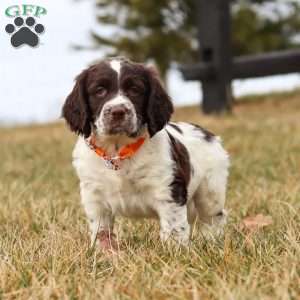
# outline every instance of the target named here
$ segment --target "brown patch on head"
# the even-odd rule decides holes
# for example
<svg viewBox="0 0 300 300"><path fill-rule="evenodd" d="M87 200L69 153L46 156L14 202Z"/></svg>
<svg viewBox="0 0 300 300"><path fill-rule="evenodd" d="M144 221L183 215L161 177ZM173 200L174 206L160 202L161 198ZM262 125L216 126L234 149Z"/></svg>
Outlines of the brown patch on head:
<svg viewBox="0 0 300 300"><path fill-rule="evenodd" d="M150 90L150 85L149 85L147 69L141 64L134 63L127 61L123 61L120 76L120 89L122 93L129 99L134 106L138 122L139 127L143 127L147 122L147 107Z"/></svg>
<svg viewBox="0 0 300 300"><path fill-rule="evenodd" d="M88 77L86 84L87 89L88 93L88 98L87 100L90 107L91 108L92 118L94 120L98 117L105 103L112 99L118 92L119 87L118 80L118 75L116 71L112 69L108 62L104 61L89 68L89 72Z"/></svg>
<svg viewBox="0 0 300 300"><path fill-rule="evenodd" d="M120 73L113 68L111 63L114 59L110 59L94 65L83 71L76 79L75 85L64 105L62 115L66 120L71 130L78 134L88 137L91 133L93 127L99 127L103 122L99 125L96 121L105 114L105 134L115 134L115 130L119 133L123 132L129 136L136 136L146 124L151 137L163 128L169 120L173 111L173 107L168 95L162 86L156 73L150 68L146 67L142 64L134 63L124 59L116 59L120 64ZM126 99L132 103L134 108L129 111L128 108L121 105L114 107L105 104L111 100L118 99L115 97ZM100 114L105 106L107 109ZM126 129L124 123L128 125Z"/></svg>
<svg viewBox="0 0 300 300"><path fill-rule="evenodd" d="M67 98L62 110L62 115L67 122L71 130L80 135L87 137L91 134L92 127L95 119L101 110L106 101L112 98L117 91L117 75L115 71L109 67L109 65L105 62L101 62L92 66L81 72L76 78L75 86Z"/></svg>
<svg viewBox="0 0 300 300"><path fill-rule="evenodd" d="M204 139L208 142L210 142L214 140L215 136L216 135L206 129L202 127L199 125L191 123L195 128L195 130L197 130L201 132L204 135Z"/></svg>
<svg viewBox="0 0 300 300"><path fill-rule="evenodd" d="M172 158L174 162L174 178L170 186L172 194L174 201L180 205L186 204L188 193L188 185L190 181L191 173L191 168L189 154L186 148L180 141L176 139L168 132L168 135L170 140L171 152Z"/></svg>
<svg viewBox="0 0 300 300"><path fill-rule="evenodd" d="M141 64L128 61L124 61L122 66L120 78L120 87L123 92L131 101L135 107L138 119L139 119L141 124L146 124L151 137L163 128L169 121L173 112L173 106L170 98L160 82L157 72L152 68L147 67Z"/></svg>

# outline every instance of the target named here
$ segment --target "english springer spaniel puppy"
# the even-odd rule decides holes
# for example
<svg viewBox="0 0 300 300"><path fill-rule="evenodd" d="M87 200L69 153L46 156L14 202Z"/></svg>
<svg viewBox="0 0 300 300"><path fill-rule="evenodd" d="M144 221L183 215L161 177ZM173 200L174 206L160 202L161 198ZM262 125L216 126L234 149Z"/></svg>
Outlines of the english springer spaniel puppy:
<svg viewBox="0 0 300 300"><path fill-rule="evenodd" d="M224 208L229 162L228 154L221 145L220 138L199 126L183 122L177 123L169 122L173 109L170 98L162 86L154 70L143 65L121 58L106 59L86 69L76 79L76 83L63 107L63 115L71 130L79 135L78 140L73 152L73 164L80 180L80 190L82 201L90 226L92 243L96 242L103 248L116 248L113 231L115 216L159 218L160 224L160 237L162 241L174 240L181 244L188 244L191 226L197 217L200 221L202 233L209 237L220 234L225 223L227 214Z"/></svg>

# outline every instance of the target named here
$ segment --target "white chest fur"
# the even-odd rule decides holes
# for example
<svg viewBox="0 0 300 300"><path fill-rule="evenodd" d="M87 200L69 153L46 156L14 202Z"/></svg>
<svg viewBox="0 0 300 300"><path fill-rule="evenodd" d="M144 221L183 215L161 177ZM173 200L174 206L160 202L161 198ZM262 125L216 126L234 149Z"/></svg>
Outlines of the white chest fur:
<svg viewBox="0 0 300 300"><path fill-rule="evenodd" d="M112 212L113 215L119 215L131 217L156 217L156 206L161 201L170 198L170 190L169 186L172 180L172 162L170 158L168 143L161 142L165 137L160 135L145 144L141 150L132 158L123 162L120 170L111 170L106 167L103 160L90 150L80 138L73 152L73 163L80 179L81 192L82 196L87 195L87 197L82 197L82 201L94 201L108 207Z"/></svg>

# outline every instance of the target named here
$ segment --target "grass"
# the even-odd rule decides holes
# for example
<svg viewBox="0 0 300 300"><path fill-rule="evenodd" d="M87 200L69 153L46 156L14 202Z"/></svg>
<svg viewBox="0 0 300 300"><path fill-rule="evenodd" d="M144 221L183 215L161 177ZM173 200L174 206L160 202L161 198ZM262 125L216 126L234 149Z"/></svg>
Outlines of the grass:
<svg viewBox="0 0 300 300"><path fill-rule="evenodd" d="M32 126L20 128L0 129L0 158L0 299L195 299L300 299L300 224L299 220L300 202L300 94L289 94L285 101L266 99L262 102L252 101L236 105L233 115L218 117L209 117L201 115L195 106L178 109L173 119L186 120L200 124L221 135L232 158L232 163L226 207L230 210L230 218L224 238L214 244L205 242L195 233L189 249L164 248L158 240L158 224L154 221L135 221L124 219L118 220L119 237L125 242L124 250L114 257L90 250L87 226L79 198L78 183L71 165L71 151L75 140L62 123L42 126ZM253 236L250 245L239 225L244 217L259 214L271 215L273 223Z"/></svg>

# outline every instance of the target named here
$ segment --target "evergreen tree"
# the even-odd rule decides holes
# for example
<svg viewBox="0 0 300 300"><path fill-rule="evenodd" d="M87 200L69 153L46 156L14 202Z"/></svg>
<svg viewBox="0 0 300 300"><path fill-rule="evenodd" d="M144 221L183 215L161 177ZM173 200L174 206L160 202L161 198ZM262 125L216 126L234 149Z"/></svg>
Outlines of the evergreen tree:
<svg viewBox="0 0 300 300"><path fill-rule="evenodd" d="M110 26L116 33L112 36L106 36L93 31L92 36L97 45L102 48L106 48L108 55L123 55L138 61L152 61L156 64L164 78L172 63L190 63L196 61L198 57L198 46L196 20L195 0L97 0L97 18L102 26ZM298 46L300 43L298 34L300 27L300 6L297 0L275 0L271 1L265 0L234 0L232 4L232 42L234 55L239 55L285 49Z"/></svg>

